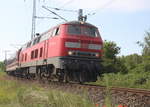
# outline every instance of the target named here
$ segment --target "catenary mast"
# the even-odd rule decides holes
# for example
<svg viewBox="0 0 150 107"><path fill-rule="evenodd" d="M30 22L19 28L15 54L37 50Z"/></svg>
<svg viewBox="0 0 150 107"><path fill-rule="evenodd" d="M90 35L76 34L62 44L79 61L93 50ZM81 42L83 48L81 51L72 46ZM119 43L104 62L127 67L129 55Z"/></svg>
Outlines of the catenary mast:
<svg viewBox="0 0 150 107"><path fill-rule="evenodd" d="M35 36L36 26L36 0L33 0L33 7L32 20L32 25L31 38L32 40Z"/></svg>

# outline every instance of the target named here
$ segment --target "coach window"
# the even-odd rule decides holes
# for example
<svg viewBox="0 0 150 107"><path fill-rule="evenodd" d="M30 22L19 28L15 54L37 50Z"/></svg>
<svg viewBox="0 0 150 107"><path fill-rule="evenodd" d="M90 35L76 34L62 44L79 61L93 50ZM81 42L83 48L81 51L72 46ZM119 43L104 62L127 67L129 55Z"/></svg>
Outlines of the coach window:
<svg viewBox="0 0 150 107"><path fill-rule="evenodd" d="M25 62L27 59L27 52L25 55Z"/></svg>
<svg viewBox="0 0 150 107"><path fill-rule="evenodd" d="M43 48L44 47L40 48L40 57L42 57L43 52Z"/></svg>
<svg viewBox="0 0 150 107"><path fill-rule="evenodd" d="M38 56L38 49L36 49L35 52L35 58L39 57Z"/></svg>
<svg viewBox="0 0 150 107"><path fill-rule="evenodd" d="M31 59L35 58L34 57L34 51L31 51Z"/></svg>
<svg viewBox="0 0 150 107"><path fill-rule="evenodd" d="M22 62L24 59L24 54L22 54Z"/></svg>

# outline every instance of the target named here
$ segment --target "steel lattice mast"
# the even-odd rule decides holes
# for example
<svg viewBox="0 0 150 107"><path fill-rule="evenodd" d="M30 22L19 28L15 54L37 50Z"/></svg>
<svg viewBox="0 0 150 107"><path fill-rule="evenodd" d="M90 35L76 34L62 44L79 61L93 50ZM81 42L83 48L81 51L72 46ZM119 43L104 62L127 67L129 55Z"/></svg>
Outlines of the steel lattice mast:
<svg viewBox="0 0 150 107"><path fill-rule="evenodd" d="M32 25L31 38L32 40L35 36L36 28L36 0L33 0L33 7L32 20Z"/></svg>

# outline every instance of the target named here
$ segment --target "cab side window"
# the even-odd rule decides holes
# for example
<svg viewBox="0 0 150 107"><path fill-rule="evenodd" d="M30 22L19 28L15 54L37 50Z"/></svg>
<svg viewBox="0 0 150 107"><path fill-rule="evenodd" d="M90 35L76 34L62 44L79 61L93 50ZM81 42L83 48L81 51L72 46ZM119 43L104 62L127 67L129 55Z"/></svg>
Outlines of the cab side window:
<svg viewBox="0 0 150 107"><path fill-rule="evenodd" d="M60 29L58 28L60 27L56 28L53 30L52 37L60 34Z"/></svg>
<svg viewBox="0 0 150 107"><path fill-rule="evenodd" d="M55 35L59 35L60 31L59 28L56 28L56 30Z"/></svg>

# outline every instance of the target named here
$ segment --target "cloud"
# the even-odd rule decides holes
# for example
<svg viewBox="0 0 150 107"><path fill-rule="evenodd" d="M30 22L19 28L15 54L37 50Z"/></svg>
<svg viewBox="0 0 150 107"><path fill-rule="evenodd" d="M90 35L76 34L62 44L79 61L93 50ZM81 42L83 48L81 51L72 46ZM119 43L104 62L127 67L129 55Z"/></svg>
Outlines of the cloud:
<svg viewBox="0 0 150 107"><path fill-rule="evenodd" d="M73 8L91 9L94 9L92 10L96 9L100 10L101 9L111 10L118 11L123 11L132 12L146 10L150 10L150 5L149 7L150 1L150 0L54 0L57 1L60 5L61 3L63 7L70 8L70 7Z"/></svg>

